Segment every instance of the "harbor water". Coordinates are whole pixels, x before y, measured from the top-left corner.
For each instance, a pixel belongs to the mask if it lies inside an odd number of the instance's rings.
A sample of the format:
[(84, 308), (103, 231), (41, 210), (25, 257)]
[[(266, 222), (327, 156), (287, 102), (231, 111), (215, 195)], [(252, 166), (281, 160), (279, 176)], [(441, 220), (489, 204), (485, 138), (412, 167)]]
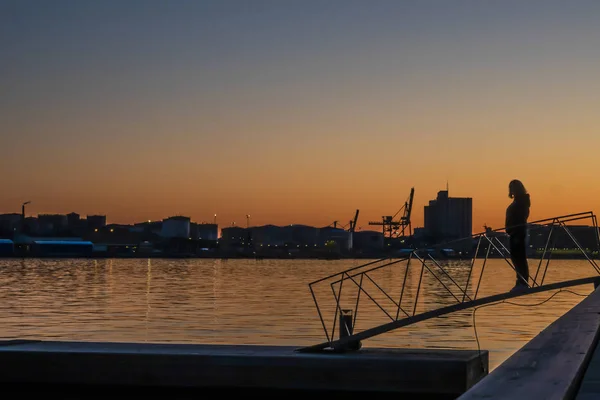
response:
[[(306, 346), (326, 341), (326, 337), (308, 286), (311, 281), (366, 262), (362, 260), (256, 260), (186, 259), (2, 259), (0, 265), (0, 339), (42, 339), (53, 340), (223, 344), (256, 344)], [(536, 305), (554, 294), (547, 292), (513, 299), (511, 304), (498, 304), (476, 310), (475, 323), (481, 348), (490, 351), (490, 369), (495, 367), (583, 298), (573, 293), (563, 292), (541, 305)], [(362, 346), (383, 347), (477, 349), (473, 325), (473, 310), (466, 310), (403, 328), (365, 341)], [(479, 291), (479, 297), (508, 291), (514, 283), (514, 273), (502, 259), (488, 260)], [(595, 271), (586, 260), (552, 260), (544, 282), (548, 283), (594, 275)], [(425, 271), (416, 312), (451, 304), (452, 298), (429, 272)], [(389, 322), (389, 317), (363, 296), (357, 317), (357, 330)], [(404, 268), (385, 268), (373, 274), (373, 278), (394, 296), (398, 296), (405, 273)], [(461, 286), (469, 272), (469, 261), (453, 261), (443, 264)], [(420, 269), (412, 266), (407, 281), (418, 284)], [(480, 271), (474, 270), (469, 286), (471, 295), (476, 289)], [(593, 290), (592, 284), (570, 289), (583, 296)], [(334, 319), (333, 309), (323, 308), (325, 322), (330, 326)], [(330, 289), (316, 292), (318, 299), (333, 296)], [(537, 268), (538, 260), (530, 260), (533, 271)]]

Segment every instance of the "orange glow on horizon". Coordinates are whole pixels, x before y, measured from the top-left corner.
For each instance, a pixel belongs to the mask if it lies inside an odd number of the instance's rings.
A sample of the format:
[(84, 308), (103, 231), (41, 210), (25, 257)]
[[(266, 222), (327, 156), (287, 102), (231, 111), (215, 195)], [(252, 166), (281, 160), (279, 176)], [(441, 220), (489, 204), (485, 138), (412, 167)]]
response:
[[(190, 192), (185, 197), (171, 199), (151, 196), (143, 200), (133, 194), (119, 203), (110, 202), (103, 196), (86, 201), (64, 197), (34, 201), (26, 210), (26, 215), (36, 215), (42, 213), (63, 213), (76, 212), (82, 215), (106, 214), (109, 223), (129, 224), (151, 220), (159, 220), (174, 215), (188, 215), (195, 222), (214, 223), (215, 208), (218, 216), (216, 220), (221, 228), (234, 225), (246, 226), (246, 215), (251, 214), (250, 226), (270, 224), (278, 225), (301, 224), (317, 226), (327, 226), (337, 220), (339, 226), (348, 225), (356, 209), (360, 210), (357, 226), (359, 230), (379, 230), (381, 227), (368, 225), (368, 221), (380, 221), (383, 215), (394, 215), (407, 199), (409, 186), (402, 192), (399, 188), (379, 193), (372, 188), (367, 192), (356, 191), (356, 195), (347, 198), (345, 191), (337, 193), (330, 188), (324, 193), (317, 192), (275, 193), (262, 199), (259, 193), (248, 193), (245, 197), (239, 193), (228, 198), (202, 202), (202, 193)], [(530, 221), (554, 216), (587, 211), (596, 211), (600, 193), (594, 185), (585, 191), (574, 183), (547, 185), (529, 181), (528, 187), (532, 200)], [(510, 201), (504, 188), (490, 184), (486, 186), (478, 185), (474, 176), (464, 182), (471, 182), (472, 192), (451, 183), (450, 188), (450, 197), (473, 197), (473, 233), (482, 232), (484, 223), (496, 229), (504, 226), (504, 212)], [(423, 226), (423, 207), (427, 201), (435, 198), (438, 190), (444, 190), (443, 186), (436, 188), (432, 185), (421, 190), (416, 185), (412, 219), (413, 228)], [(19, 203), (15, 201), (11, 205), (4, 199), (1, 204), (3, 212), (18, 212)]]
[(600, 211), (600, 157), (598, 20), (600, 3), (543, 6), (520, 2), (518, 10), (501, 2), (475, 6), (469, 3), (385, 2), (374, 8), (367, 2), (346, 7), (305, 2), (244, 7), (205, 2), (144, 8), (109, 1), (80, 4), (75, 2), (37, 9), (12, 1), (10, 17), (3, 26), (3, 72), (0, 76), (0, 122), (1, 213), (19, 212), (22, 202), (30, 199), (26, 214), (55, 213), (105, 214), (111, 223), (133, 223), (185, 214), (198, 222), (245, 226), (248, 214), (252, 225), (275, 224), (346, 225), (360, 209), (357, 229), (380, 229), (367, 223), (397, 212), (414, 186), (413, 228), (423, 226), (423, 206), (449, 183), (450, 197), (473, 197), (473, 232), (503, 226), (509, 180), (521, 179), (532, 196), (531, 220), (584, 211)]

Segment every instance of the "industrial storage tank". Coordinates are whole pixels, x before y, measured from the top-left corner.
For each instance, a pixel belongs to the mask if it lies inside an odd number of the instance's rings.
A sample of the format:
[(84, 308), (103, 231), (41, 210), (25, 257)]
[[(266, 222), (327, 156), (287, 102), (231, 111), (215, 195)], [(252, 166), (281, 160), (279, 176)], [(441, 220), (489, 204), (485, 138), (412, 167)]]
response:
[(173, 216), (175, 217), (170, 217), (164, 220), (163, 221), (161, 232), (160, 236), (167, 238), (190, 238), (190, 218), (181, 216)]
[(218, 224), (205, 224), (207, 223), (197, 224), (193, 223), (191, 226), (191, 235), (192, 239), (206, 240), (213, 241), (218, 241)]
[(281, 227), (273, 225), (266, 225), (262, 226), (258, 226), (250, 228), (252, 239), (254, 244), (258, 246), (283, 246), (287, 242), (291, 241), (291, 233), (288, 238), (285, 231)]
[(302, 225), (296, 224), (292, 224), (283, 228), (290, 234), (285, 235), (290, 238), (291, 242), (301, 247), (313, 247), (318, 244), (319, 240), (319, 229), (311, 226)]

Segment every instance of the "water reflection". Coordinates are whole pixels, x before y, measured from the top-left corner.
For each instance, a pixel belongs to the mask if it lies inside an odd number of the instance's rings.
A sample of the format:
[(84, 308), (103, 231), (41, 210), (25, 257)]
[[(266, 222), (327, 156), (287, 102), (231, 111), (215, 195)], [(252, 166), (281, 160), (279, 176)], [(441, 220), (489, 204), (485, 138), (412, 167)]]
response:
[[(0, 260), (0, 317), (2, 321), (0, 336), (10, 338), (77, 340), (244, 344), (309, 345), (324, 341), (324, 333), (307, 285), (312, 280), (357, 265), (353, 260), (316, 261), (312, 260), (68, 260), (27, 260)], [(582, 299), (576, 296), (561, 293), (545, 305), (537, 307), (519, 307), (503, 304), (478, 310), (477, 327), (482, 348), (490, 350), (492, 368)], [(410, 347), (476, 348), (472, 326), (472, 309), (397, 330), (365, 342), (365, 346)], [(489, 260), (478, 296), (484, 296), (509, 290), (514, 283), (514, 273), (500, 260)], [(417, 308), (419, 312), (456, 302), (430, 273), (425, 271)], [(594, 272), (586, 261), (552, 261), (546, 278), (547, 282), (589, 276)], [(371, 277), (398, 301), (406, 270), (405, 265), (375, 271)], [(363, 296), (357, 318), (357, 325), (361, 329), (390, 321), (387, 316)], [(419, 263), (413, 263), (405, 276), (409, 284), (403, 294), (402, 307), (412, 313), (421, 269)], [(464, 286), (468, 278), (469, 264), (456, 262), (446, 265), (457, 285)], [(365, 288), (394, 317), (398, 308), (373, 285), (365, 284)], [(549, 297), (550, 292), (517, 301), (534, 303)], [(470, 294), (477, 288), (478, 266), (469, 282)], [(450, 287), (454, 284), (432, 267), (442, 282)], [(333, 323), (333, 307), (324, 313), (328, 324)], [(591, 292), (590, 286), (575, 288), (580, 293)], [(327, 289), (322, 295), (331, 298), (331, 290)], [(344, 283), (348, 292), (353, 283)]]
[(152, 260), (148, 258), (147, 262), (146, 283), (146, 304), (145, 327), (145, 341), (148, 342), (149, 330), (149, 325), (151, 309), (151, 302), (150, 298), (151, 290), (152, 268)]

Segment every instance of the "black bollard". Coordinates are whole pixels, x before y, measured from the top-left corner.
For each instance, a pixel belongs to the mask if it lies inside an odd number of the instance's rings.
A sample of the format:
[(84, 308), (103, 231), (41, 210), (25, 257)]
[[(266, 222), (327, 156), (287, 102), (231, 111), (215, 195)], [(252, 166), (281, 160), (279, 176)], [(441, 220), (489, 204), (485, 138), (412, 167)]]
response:
[[(342, 339), (352, 335), (353, 333), (353, 314), (352, 310), (341, 310), (340, 314), (339, 329), (339, 339)], [(337, 347), (336, 350), (344, 352), (347, 351), (355, 351), (360, 349), (362, 345), (360, 341), (355, 342), (351, 342), (347, 344), (342, 347)]]
[(352, 310), (341, 310), (340, 317), (340, 323), (339, 321), (340, 326), (339, 337), (341, 339), (352, 335), (353, 331), (353, 317)]

